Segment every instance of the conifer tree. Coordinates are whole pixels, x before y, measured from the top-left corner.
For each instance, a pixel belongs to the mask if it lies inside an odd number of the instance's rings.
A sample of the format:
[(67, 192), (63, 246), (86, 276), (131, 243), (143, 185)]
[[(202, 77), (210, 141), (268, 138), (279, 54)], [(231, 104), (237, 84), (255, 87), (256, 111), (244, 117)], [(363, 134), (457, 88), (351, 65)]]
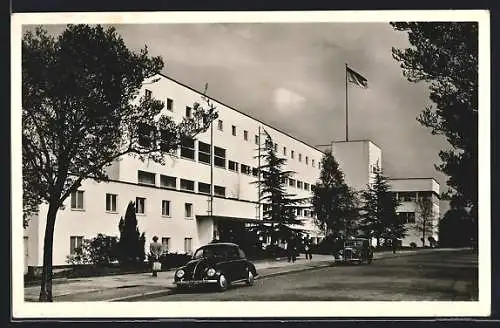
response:
[(121, 264), (128, 265), (144, 261), (145, 257), (145, 233), (140, 234), (139, 230), (137, 226), (137, 221), (134, 202), (129, 202), (126, 211), (125, 218), (121, 217), (119, 224), (120, 238), (118, 244), (118, 250), (119, 260)]

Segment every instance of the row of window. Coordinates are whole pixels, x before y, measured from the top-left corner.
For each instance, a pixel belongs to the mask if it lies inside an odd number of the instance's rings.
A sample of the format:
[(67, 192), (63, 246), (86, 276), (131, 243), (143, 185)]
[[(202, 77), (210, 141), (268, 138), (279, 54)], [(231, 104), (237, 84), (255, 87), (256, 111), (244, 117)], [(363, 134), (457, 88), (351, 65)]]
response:
[(427, 198), (434, 198), (432, 192), (428, 191), (423, 191), (419, 192), (395, 192), (395, 195), (398, 200), (405, 202), (414, 202), (418, 200), (418, 199)]
[[(79, 190), (71, 193), (71, 208), (77, 210), (84, 210), (84, 191)], [(105, 208), (107, 212), (117, 213), (117, 200), (118, 194), (113, 194), (107, 193), (105, 199)], [(136, 197), (136, 214), (146, 214), (146, 198), (142, 197)], [(161, 215), (165, 217), (171, 217), (171, 200), (161, 200)], [(184, 203), (184, 218), (192, 218), (193, 214), (193, 203)]]
[(399, 212), (398, 215), (399, 218), (402, 224), (407, 224), (415, 223), (415, 212)]
[[(307, 217), (314, 217), (314, 212), (310, 210), (301, 208), (298, 208), (294, 209), (296, 216)], [(266, 211), (270, 210), (270, 204), (263, 204), (263, 210)]]
[[(70, 254), (75, 254), (77, 249), (81, 248), (82, 246), (84, 237), (82, 236), (70, 236)], [(170, 248), (171, 238), (169, 237), (162, 237), (162, 252), (165, 254), (169, 252)], [(188, 237), (187, 237), (185, 238), (184, 239), (184, 252), (187, 253), (192, 253), (192, 238)]]
[[(167, 110), (172, 111), (174, 110), (174, 102), (172, 98), (167, 98), (166, 106)], [(304, 156), (305, 163), (307, 165), (311, 164), (312, 167), (316, 167), (316, 161), (308, 156)], [(217, 129), (220, 131), (224, 131), (224, 122), (220, 118), (217, 122)], [(192, 114), (192, 108), (186, 105), (185, 116), (188, 118), (190, 118)], [(244, 141), (249, 141), (249, 133), (247, 130), (243, 130), (242, 136)], [(233, 136), (237, 136), (237, 126), (233, 125), (231, 127), (231, 133)], [(152, 97), (152, 91), (148, 89), (145, 90), (145, 95), (148, 99)], [(259, 135), (254, 135), (255, 145), (260, 145), (260, 139)], [(286, 146), (283, 146), (282, 151), (283, 156), (288, 156), (288, 150)], [(293, 159), (295, 158), (295, 151), (290, 149), (290, 158)], [(301, 153), (298, 153), (298, 161), (302, 163), (303, 157)], [(275, 151), (278, 151), (278, 144), (275, 142), (274, 147)], [(321, 169), (321, 164), (318, 160), (318, 168)], [(147, 144), (147, 140), (144, 140), (145, 144)], [(193, 147), (193, 153), (194, 151), (194, 145)]]

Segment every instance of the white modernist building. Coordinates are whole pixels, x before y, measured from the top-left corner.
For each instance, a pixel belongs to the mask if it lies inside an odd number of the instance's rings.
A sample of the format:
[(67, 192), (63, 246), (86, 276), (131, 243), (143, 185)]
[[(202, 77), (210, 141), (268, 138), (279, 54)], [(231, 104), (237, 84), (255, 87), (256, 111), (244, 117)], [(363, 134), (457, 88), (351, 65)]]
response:
[[(154, 235), (158, 236), (167, 251), (181, 253), (190, 252), (225, 233), (224, 228), (234, 223), (257, 222), (263, 217), (258, 205), (258, 198), (257, 175), (259, 143), (265, 139), (258, 134), (265, 129), (272, 138), (279, 155), (287, 159), (287, 169), (296, 172), (292, 178), (287, 181), (289, 192), (302, 199), (311, 195), (311, 186), (316, 183), (320, 172), (320, 164), (323, 154), (320, 150), (305, 143), (235, 109), (212, 99), (220, 117), (213, 123), (213, 149), (211, 145), (211, 129), (182, 144), (174, 156), (166, 158), (166, 166), (125, 156), (116, 161), (109, 169), (110, 182), (97, 183), (91, 180), (84, 181), (78, 191), (72, 194), (59, 212), (55, 227), (53, 265), (66, 265), (66, 257), (80, 246), (83, 239), (95, 237), (99, 233), (119, 237), (118, 223), (130, 201), (135, 201), (139, 230), (146, 233), (146, 248)], [(158, 82), (151, 84), (145, 83), (141, 94), (147, 93), (166, 103), (164, 111), (180, 121), (185, 115), (189, 115), (194, 102), (202, 102), (202, 94), (195, 90), (163, 75), (157, 75)], [(46, 220), (47, 206), (41, 206), (38, 215), (33, 217), (24, 233), (25, 261), (27, 266), (41, 266), (43, 261), (43, 242)], [(300, 228), (306, 230), (313, 239), (322, 236), (312, 223), (310, 210), (299, 210), (298, 215), (305, 223)], [(211, 170), (214, 184), (213, 212), (210, 211)]]
[[(402, 246), (410, 246), (411, 243), (415, 243), (418, 247), (422, 245), (421, 239), (423, 235), (422, 231), (425, 230), (425, 241), (425, 245), (429, 246), (428, 237), (433, 237), (437, 242), (438, 238), (438, 231), (440, 216), (440, 187), (437, 181), (432, 178), (405, 178), (403, 179), (390, 179), (391, 189), (399, 200), (400, 204), (397, 210), (400, 219), (405, 223), (407, 230), (407, 235), (402, 241)], [(430, 199), (432, 205), (429, 211), (425, 211), (419, 201), (422, 197)], [(424, 221), (423, 212), (428, 213), (426, 220), (430, 223), (425, 223), (425, 229), (424, 228)]]

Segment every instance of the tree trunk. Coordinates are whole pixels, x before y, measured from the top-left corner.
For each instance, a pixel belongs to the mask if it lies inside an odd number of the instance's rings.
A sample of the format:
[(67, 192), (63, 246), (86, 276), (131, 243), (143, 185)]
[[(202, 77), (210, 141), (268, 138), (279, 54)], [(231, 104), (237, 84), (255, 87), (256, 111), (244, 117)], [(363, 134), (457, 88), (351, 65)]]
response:
[(426, 226), (426, 222), (424, 222), (424, 225), (422, 235), (422, 246), (424, 249), (425, 245), (425, 234)]
[(52, 277), (53, 273), (52, 269), (53, 253), (53, 239), (56, 216), (58, 208), (54, 205), (50, 204), (48, 209), (44, 243), (43, 266), (42, 272), (40, 293), (39, 297), (39, 301), (44, 302), (53, 302), (52, 291)]
[(380, 237), (376, 237), (377, 248), (378, 247), (380, 247)]

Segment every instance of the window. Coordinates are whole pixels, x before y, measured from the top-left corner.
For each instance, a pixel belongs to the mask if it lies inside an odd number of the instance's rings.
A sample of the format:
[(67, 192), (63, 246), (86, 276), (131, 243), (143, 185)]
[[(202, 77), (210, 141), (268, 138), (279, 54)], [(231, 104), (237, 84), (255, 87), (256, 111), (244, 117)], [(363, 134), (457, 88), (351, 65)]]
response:
[(302, 209), (301, 208), (297, 208), (297, 216), (302, 216)]
[(151, 185), (155, 185), (155, 174), (150, 172), (142, 171), (139, 170), (138, 173), (138, 183), (141, 184)]
[(416, 201), (416, 193), (414, 192), (399, 192), (398, 195), (399, 199), (404, 202), (412, 201)]
[(286, 185), (287, 183), (287, 177), (281, 177), (280, 181), (281, 183)]
[(243, 164), (241, 164), (241, 173), (249, 175), (251, 174), (251, 167), (247, 165)]
[(191, 253), (192, 251), (192, 238), (184, 238), (184, 252), (187, 253)]
[(169, 252), (170, 238), (171, 237), (162, 237), (162, 253), (165, 254)]
[(235, 136), (236, 136), (236, 126), (232, 125), (232, 135)]
[(218, 130), (223, 131), (223, 122), (222, 120), (218, 120)]
[(192, 216), (192, 210), (193, 204), (189, 203), (185, 203), (185, 218), (191, 218)]
[(151, 146), (152, 142), (152, 139), (153, 127), (147, 124), (143, 123), (139, 123), (138, 126), (138, 142), (139, 146), (144, 147), (146, 148)]
[(309, 210), (304, 210), (304, 217), (309, 217)]
[(176, 189), (176, 177), (168, 176), (164, 175), (160, 175), (160, 187)]
[(211, 185), (206, 183), (198, 182), (198, 192), (201, 193), (207, 194), (211, 194)]
[(109, 212), (116, 212), (116, 208), (117, 196), (116, 194), (108, 194), (107, 192), (106, 197), (106, 211)]
[(215, 146), (214, 149), (214, 166), (225, 168), (226, 166), (226, 150)]
[(211, 149), (210, 145), (200, 141), (198, 143), (198, 161), (203, 163), (210, 164), (211, 162)]
[(225, 187), (214, 185), (214, 194), (220, 196), (225, 197)]
[(194, 139), (190, 138), (182, 138), (181, 143), (181, 157), (185, 158), (192, 159), (194, 160), (195, 156), (195, 150)]
[(258, 168), (252, 168), (252, 176), (257, 177), (258, 175)]
[(406, 224), (415, 223), (415, 213), (413, 212), (399, 212), (398, 215), (401, 221), (401, 223)]
[(152, 91), (148, 89), (145, 89), (145, 98), (149, 100), (150, 99), (152, 98)]
[(274, 143), (274, 150), (277, 151), (278, 149), (278, 144), (276, 143)]
[(297, 181), (297, 188), (298, 188), (302, 189), (303, 187), (303, 182), (301, 181)]
[(303, 161), (302, 160), (302, 155), (300, 152), (298, 158), (299, 162)]
[(296, 184), (296, 180), (289, 178), (289, 186), (295, 187), (296, 186), (295, 182)]
[(83, 191), (77, 190), (79, 191), (72, 192), (71, 195), (71, 207), (72, 209), (76, 209), (83, 210), (84, 208), (84, 191)]
[(304, 183), (304, 188), (305, 190), (309, 190), (309, 184), (305, 182)]
[(185, 113), (186, 118), (191, 118), (192, 110), (192, 108), (188, 106), (186, 106)]
[(291, 158), (294, 159), (294, 150), (292, 150), (291, 153)]
[(228, 167), (228, 169), (233, 171), (238, 172), (238, 163), (233, 161), (229, 160)]
[(170, 201), (168, 200), (162, 200), (162, 216), (166, 217), (170, 217)]
[(248, 131), (244, 130), (243, 137), (244, 135), (244, 140), (247, 141), (248, 141)]
[(139, 214), (144, 214), (145, 212), (145, 198), (137, 197), (136, 198), (136, 213)]
[(321, 169), (321, 162), (318, 162), (318, 169)]
[(307, 155), (305, 158), (305, 160), (306, 166), (309, 162), (309, 159)]
[(284, 145), (283, 150), (283, 155), (286, 156), (287, 154), (287, 149)]
[(315, 161), (316, 160), (312, 159), (312, 167), (315, 167)]
[(255, 144), (258, 145), (259, 145), (259, 136), (257, 135), (255, 135)]
[(83, 240), (83, 236), (70, 236), (70, 254), (75, 254), (78, 248), (79, 250), (82, 246)]
[(180, 179), (180, 189), (183, 190), (194, 191), (194, 181), (185, 179)]
[(167, 110), (172, 111), (173, 111), (173, 99), (167, 98), (167, 105), (166, 103)]

